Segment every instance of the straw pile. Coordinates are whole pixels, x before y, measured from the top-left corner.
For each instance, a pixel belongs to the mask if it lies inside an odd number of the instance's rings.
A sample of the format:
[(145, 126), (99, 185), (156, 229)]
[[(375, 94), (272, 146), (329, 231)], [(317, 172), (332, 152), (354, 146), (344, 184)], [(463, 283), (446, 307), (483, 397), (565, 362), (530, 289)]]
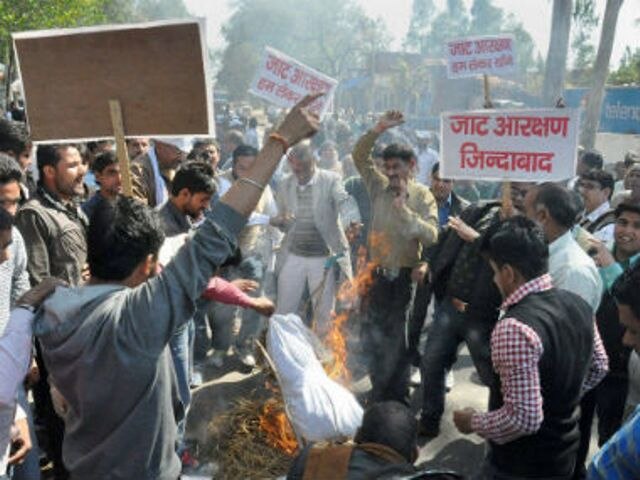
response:
[(260, 479), (275, 478), (286, 474), (291, 464), (293, 457), (282, 450), (269, 445), (269, 440), (266, 433), (260, 425), (261, 421), (260, 417), (266, 405), (279, 408), (284, 412), (284, 406), (281, 399), (270, 399), (265, 403), (264, 398), (245, 398), (238, 400), (225, 412), (215, 417), (209, 425), (209, 430), (211, 441), (210, 455), (218, 464), (220, 468), (220, 478), (231, 479)]

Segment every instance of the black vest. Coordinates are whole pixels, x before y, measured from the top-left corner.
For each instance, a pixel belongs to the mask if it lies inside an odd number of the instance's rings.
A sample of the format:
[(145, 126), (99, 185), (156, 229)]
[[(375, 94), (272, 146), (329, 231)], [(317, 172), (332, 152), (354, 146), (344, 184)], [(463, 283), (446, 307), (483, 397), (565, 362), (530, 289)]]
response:
[[(581, 389), (590, 365), (593, 352), (593, 314), (589, 305), (575, 294), (560, 289), (553, 289), (531, 294), (507, 310), (504, 318), (514, 318), (532, 328), (542, 340), (543, 352), (539, 362), (539, 369), (544, 419), (538, 431), (502, 445), (490, 442), (491, 461), (501, 472), (525, 478), (545, 478), (571, 474), (574, 468), (579, 441), (578, 419)], [(503, 405), (499, 377), (490, 392), (489, 410), (496, 410)]]

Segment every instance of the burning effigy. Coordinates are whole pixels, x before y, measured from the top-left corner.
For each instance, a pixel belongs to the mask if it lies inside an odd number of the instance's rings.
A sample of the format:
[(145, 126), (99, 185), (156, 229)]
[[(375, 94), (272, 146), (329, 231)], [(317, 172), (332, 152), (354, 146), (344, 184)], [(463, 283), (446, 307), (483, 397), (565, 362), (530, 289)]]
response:
[(335, 322), (330, 335), (338, 345), (328, 349), (297, 315), (277, 315), (271, 318), (267, 339), (266, 370), (272, 370), (273, 376), (264, 374), (265, 388), (256, 390), (253, 394), (237, 400), (224, 412), (216, 416), (209, 425), (209, 432), (213, 447), (210, 453), (215, 458), (223, 478), (274, 478), (286, 474), (293, 457), (306, 442), (327, 441), (343, 441), (352, 437), (361, 423), (363, 411), (353, 394), (329, 375), (340, 375), (342, 382), (348, 375), (344, 337), (337, 330), (342, 324)]

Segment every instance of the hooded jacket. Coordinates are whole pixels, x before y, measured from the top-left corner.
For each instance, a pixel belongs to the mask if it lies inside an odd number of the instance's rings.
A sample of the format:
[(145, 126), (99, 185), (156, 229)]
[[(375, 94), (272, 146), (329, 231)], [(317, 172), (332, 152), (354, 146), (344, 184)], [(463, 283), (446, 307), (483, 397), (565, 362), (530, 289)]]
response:
[(182, 413), (176, 408), (175, 375), (167, 345), (174, 331), (193, 316), (195, 303), (215, 270), (234, 252), (236, 236), (243, 227), (246, 219), (225, 204), (219, 203), (199, 229), (185, 244), (161, 273), (135, 288), (114, 284), (91, 285), (78, 288), (60, 288), (45, 302), (34, 323), (34, 332), (39, 338), (52, 385), (63, 397), (67, 407), (64, 416), (66, 431), (63, 447), (63, 460), (73, 479), (177, 479), (180, 473), (180, 462), (175, 452), (176, 420)]

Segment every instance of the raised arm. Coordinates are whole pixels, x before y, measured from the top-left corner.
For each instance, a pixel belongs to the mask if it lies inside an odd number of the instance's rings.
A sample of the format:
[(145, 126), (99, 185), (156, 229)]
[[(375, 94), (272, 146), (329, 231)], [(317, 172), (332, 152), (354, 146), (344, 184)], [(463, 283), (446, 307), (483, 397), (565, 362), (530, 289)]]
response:
[(378, 121), (374, 128), (361, 137), (356, 144), (352, 153), (354, 163), (360, 174), (371, 197), (373, 197), (386, 188), (388, 181), (386, 177), (374, 167), (371, 155), (374, 145), (378, 137), (387, 130), (405, 122), (402, 113), (398, 111), (388, 111)]

